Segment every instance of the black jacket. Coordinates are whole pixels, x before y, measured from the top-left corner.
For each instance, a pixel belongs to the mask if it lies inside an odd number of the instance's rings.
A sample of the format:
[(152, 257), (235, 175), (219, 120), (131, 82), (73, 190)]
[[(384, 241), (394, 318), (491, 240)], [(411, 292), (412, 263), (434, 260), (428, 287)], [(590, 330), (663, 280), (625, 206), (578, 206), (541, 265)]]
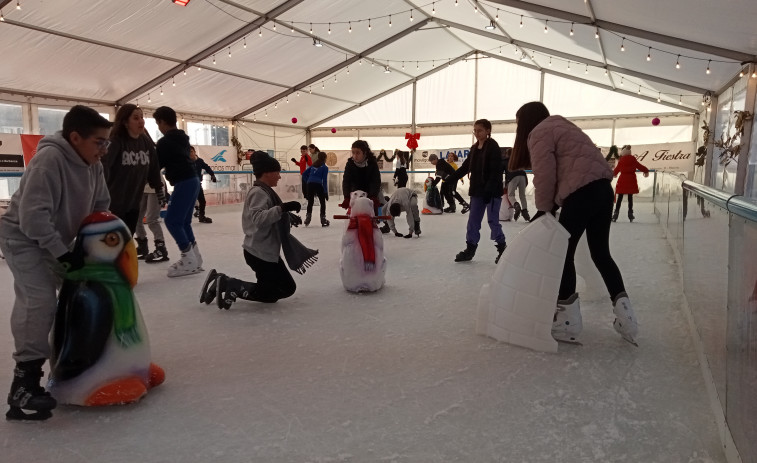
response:
[(349, 199), (350, 195), (353, 191), (360, 190), (365, 191), (370, 198), (378, 198), (381, 184), (381, 179), (380, 172), (377, 161), (372, 158), (368, 158), (366, 167), (358, 167), (350, 157), (347, 161), (344, 171), (342, 189), (345, 199)]
[(209, 166), (203, 159), (198, 157), (196, 161), (193, 162), (193, 167), (199, 179), (202, 180), (203, 174), (203, 170), (212, 177), (210, 179), (216, 180), (214, 172)]
[(494, 139), (490, 138), (485, 141), (483, 148), (479, 149), (477, 143), (472, 146), (469, 155), (460, 167), (451, 177), (451, 179), (458, 180), (470, 172), (470, 181), (469, 196), (474, 197), (501, 197), (503, 194), (503, 171), (501, 151), (497, 143)]
[(165, 176), (172, 186), (184, 180), (198, 176), (190, 158), (190, 147), (189, 138), (184, 131), (177, 129), (173, 129), (168, 131), (157, 143), (157, 151), (160, 167), (165, 169)]

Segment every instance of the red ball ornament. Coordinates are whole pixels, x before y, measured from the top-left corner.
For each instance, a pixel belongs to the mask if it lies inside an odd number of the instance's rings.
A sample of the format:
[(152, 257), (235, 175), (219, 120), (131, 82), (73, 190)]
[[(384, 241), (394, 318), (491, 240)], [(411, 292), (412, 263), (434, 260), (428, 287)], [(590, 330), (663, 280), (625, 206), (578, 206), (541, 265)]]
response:
[(654, 126), (658, 126), (660, 123), (661, 122), (659, 118), (657, 117), (656, 117), (652, 119), (652, 125)]
[(291, 120), (292, 123), (296, 124), (298, 120), (296, 117), (293, 117)]
[(331, 133), (336, 133), (336, 129), (334, 128), (332, 128), (331, 131)]

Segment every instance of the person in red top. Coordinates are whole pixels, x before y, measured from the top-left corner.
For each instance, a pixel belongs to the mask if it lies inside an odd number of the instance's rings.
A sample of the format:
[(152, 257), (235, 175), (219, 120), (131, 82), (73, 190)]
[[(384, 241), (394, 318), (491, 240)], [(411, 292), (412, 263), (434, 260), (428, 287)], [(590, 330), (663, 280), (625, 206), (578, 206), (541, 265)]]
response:
[[(292, 162), (299, 167), (301, 176), (307, 168), (313, 164), (307, 145), (301, 145), (301, 157), (298, 162), (295, 158), (291, 158)], [(301, 185), (303, 197), (307, 198), (307, 182), (305, 178), (301, 177)], [(315, 150), (315, 154), (317, 154), (318, 150), (316, 146)], [(316, 145), (310, 145), (314, 147)]]
[(619, 159), (614, 170), (614, 176), (620, 175), (617, 182), (615, 192), (617, 196), (616, 206), (612, 218), (613, 223), (617, 221), (624, 194), (628, 196), (628, 217), (630, 222), (634, 221), (633, 206), (633, 195), (639, 193), (639, 189), (636, 176), (637, 169), (643, 172), (644, 177), (648, 177), (649, 173), (648, 168), (641, 164), (631, 153), (631, 146), (627, 145), (622, 148)]

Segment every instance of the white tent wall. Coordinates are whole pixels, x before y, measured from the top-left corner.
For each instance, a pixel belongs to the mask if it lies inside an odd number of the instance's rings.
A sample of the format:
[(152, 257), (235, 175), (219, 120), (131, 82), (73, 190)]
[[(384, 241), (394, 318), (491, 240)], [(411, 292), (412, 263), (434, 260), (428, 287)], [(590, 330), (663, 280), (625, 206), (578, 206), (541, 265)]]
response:
[(519, 107), (530, 101), (538, 101), (540, 97), (540, 73), (536, 70), (499, 60), (486, 57), (479, 55), (478, 64), (477, 97), (476, 118), (486, 118), (492, 120), (507, 120), (515, 118), (515, 113)]
[(475, 118), (474, 108), (475, 96), (475, 63), (469, 61), (454, 64), (449, 67), (446, 63), (440, 65), (446, 68), (419, 81), (418, 80), (416, 94), (416, 124), (471, 121)]
[(335, 127), (342, 126), (364, 126), (387, 125), (405, 125), (410, 126), (412, 121), (413, 91), (413, 85), (410, 84), (376, 100), (361, 106), (345, 114), (330, 120), (322, 125)]
[[(307, 144), (306, 139), (306, 133), (304, 129), (294, 127), (293, 128), (245, 122), (244, 124), (236, 123), (236, 136), (244, 150), (250, 149), (267, 151), (268, 150), (274, 150), (277, 159), (288, 162), (292, 156), (299, 160), (300, 152), (300, 146)], [(289, 166), (289, 168), (294, 168), (297, 166)], [(286, 166), (281, 166), (286, 170)]]

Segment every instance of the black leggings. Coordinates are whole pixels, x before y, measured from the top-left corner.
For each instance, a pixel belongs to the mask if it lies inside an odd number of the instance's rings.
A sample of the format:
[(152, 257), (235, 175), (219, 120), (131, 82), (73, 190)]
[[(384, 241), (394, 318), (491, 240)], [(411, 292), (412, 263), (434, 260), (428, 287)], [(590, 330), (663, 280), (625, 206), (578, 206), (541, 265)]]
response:
[[(618, 194), (617, 197), (616, 206), (615, 208), (616, 212), (619, 212), (623, 199), (624, 194)], [(633, 213), (633, 194), (627, 194), (628, 198), (628, 209), (629, 213)]]
[(204, 193), (204, 192), (202, 188), (200, 188), (197, 200), (199, 204), (198, 209), (198, 213), (200, 217), (205, 217), (206, 201)]
[(307, 214), (309, 217), (312, 213), (313, 203), (316, 196), (319, 198), (320, 206), (320, 216), (325, 218), (326, 212), (326, 196), (322, 184), (316, 183), (307, 183), (307, 192), (306, 196), (307, 200)]
[(408, 180), (408, 176), (406, 168), (397, 168), (395, 171), (395, 175), (394, 175), (397, 181), (397, 186), (398, 188), (402, 188), (406, 187)]
[(130, 209), (125, 211), (121, 210), (111, 210), (111, 212), (119, 218), (126, 224), (130, 231), (132, 236), (135, 234), (138, 221), (142, 219), (139, 216), (139, 208), (135, 209)]
[(602, 179), (590, 183), (582, 187), (568, 196), (563, 203), (559, 218), (559, 222), (570, 234), (569, 242), (558, 297), (559, 301), (567, 299), (575, 292), (576, 284), (576, 275), (574, 257), (577, 246), (582, 235), (586, 230), (587, 241), (592, 260), (599, 271), (603, 279), (612, 300), (620, 293), (625, 291), (622, 276), (610, 253), (609, 244), (609, 235), (611, 224), (611, 216), (614, 193), (609, 179)]
[(296, 289), (296, 284), (283, 261), (280, 257), (277, 263), (265, 261), (254, 256), (245, 250), (244, 253), (245, 260), (249, 267), (255, 272), (256, 276), (257, 282), (253, 283), (233, 278), (228, 281), (229, 289), (233, 289), (240, 298), (248, 300), (269, 303), (273, 303), (280, 299), (293, 295)]

